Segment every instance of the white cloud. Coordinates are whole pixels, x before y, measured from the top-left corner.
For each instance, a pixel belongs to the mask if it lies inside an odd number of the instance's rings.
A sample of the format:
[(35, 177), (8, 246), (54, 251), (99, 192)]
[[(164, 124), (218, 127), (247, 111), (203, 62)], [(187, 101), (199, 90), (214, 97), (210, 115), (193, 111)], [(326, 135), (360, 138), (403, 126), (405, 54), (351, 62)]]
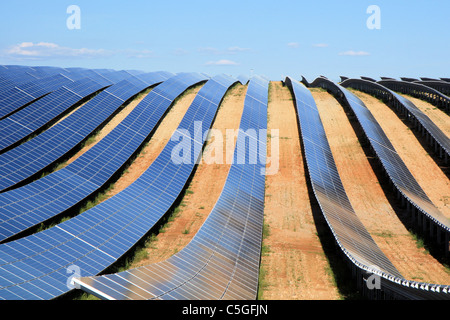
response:
[(238, 65), (238, 63), (230, 60), (222, 59), (223, 60), (214, 61), (210, 61), (205, 64), (207, 65), (226, 66), (231, 66)]
[(127, 49), (113, 50), (65, 47), (54, 43), (44, 42), (35, 43), (31, 42), (22, 42), (0, 51), (0, 55), (7, 58), (18, 60), (37, 60), (61, 58), (77, 58), (81, 59), (94, 58), (100, 58), (109, 57), (115, 55), (122, 55), (127, 58), (142, 59), (147, 59), (155, 56), (154, 52), (150, 50), (141, 50)]
[(323, 43), (319, 43), (317, 44), (313, 44), (313, 47), (324, 48), (330, 46), (327, 44)]
[(236, 46), (235, 46), (222, 50), (217, 48), (211, 47), (203, 47), (198, 49), (199, 52), (201, 53), (215, 55), (235, 54), (243, 52), (250, 51), (250, 49), (248, 48), (244, 48)]
[(363, 51), (356, 51), (351, 50), (347, 51), (339, 53), (339, 55), (348, 56), (366, 56), (370, 55), (370, 53)]
[(5, 55), (12, 58), (23, 59), (32, 59), (55, 58), (60, 58), (64, 57), (67, 58), (71, 57), (86, 58), (91, 58), (109, 55), (112, 53), (103, 49), (94, 49), (82, 48), (78, 49), (60, 46), (54, 43), (42, 42), (37, 43), (29, 42), (23, 42), (12, 46), (2, 52)]
[(176, 50), (175, 48), (174, 54), (178, 56), (181, 56), (189, 54), (189, 52), (183, 49), (179, 48), (177, 48)]
[(220, 54), (220, 50), (216, 48), (210, 47), (201, 47), (203, 48), (199, 48), (198, 51), (202, 53), (209, 54)]
[(243, 48), (237, 46), (231, 47), (230, 47), (225, 51), (231, 54), (235, 54), (241, 52), (245, 52), (251, 50), (248, 48)]
[(291, 42), (287, 44), (288, 47), (293, 48), (297, 48), (301, 45), (297, 42)]
[(150, 50), (137, 50), (128, 49), (121, 51), (129, 58), (144, 59), (154, 57), (154, 52)]

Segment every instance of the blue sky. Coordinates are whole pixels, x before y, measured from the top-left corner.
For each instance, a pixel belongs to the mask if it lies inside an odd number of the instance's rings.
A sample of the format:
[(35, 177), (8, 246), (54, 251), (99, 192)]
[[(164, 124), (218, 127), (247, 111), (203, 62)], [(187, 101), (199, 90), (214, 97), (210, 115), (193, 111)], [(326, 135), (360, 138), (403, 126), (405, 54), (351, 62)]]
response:
[[(196, 71), (211, 74), (226, 73), (234, 76), (256, 74), (264, 75), (273, 80), (280, 80), (287, 75), (297, 78), (303, 75), (310, 81), (321, 74), (338, 81), (340, 75), (358, 77), (362, 75), (378, 78), (382, 76), (401, 77), (450, 77), (450, 44), (448, 40), (450, 0), (411, 1), (401, 0), (331, 0), (311, 1), (291, 0), (267, 1), (263, 0), (217, 1), (212, 0), (170, 1), (43, 0), (37, 1), (0, 1), (0, 64), (43, 65), (70, 67), (125, 69), (136, 69), (146, 71), (164, 70), (173, 72)], [(77, 5), (80, 9), (81, 30), (67, 29), (66, 20), (71, 16), (66, 12), (69, 5)], [(380, 29), (370, 30), (365, 24), (371, 15), (366, 12), (369, 5), (377, 5), (381, 11)]]

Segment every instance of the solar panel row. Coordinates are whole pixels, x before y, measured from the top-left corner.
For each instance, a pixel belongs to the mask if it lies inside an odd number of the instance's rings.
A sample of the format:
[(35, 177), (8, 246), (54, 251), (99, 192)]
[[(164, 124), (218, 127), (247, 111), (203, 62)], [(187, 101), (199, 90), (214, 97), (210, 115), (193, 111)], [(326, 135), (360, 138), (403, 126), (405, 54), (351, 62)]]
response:
[(238, 138), (234, 154), (234, 162), (231, 166), (225, 185), (217, 202), (204, 224), (189, 244), (179, 252), (163, 262), (114, 274), (95, 277), (86, 277), (76, 280), (82, 289), (105, 299), (255, 299), (257, 293), (264, 205), (265, 178), (262, 173), (265, 167), (266, 133), (258, 137), (259, 150), (251, 149), (250, 145), (245, 149), (248, 160), (252, 152), (257, 152), (262, 158), (260, 163), (254, 164), (250, 163), (240, 164), (236, 163), (241, 143), (254, 138), (248, 135), (249, 129), (267, 131), (267, 111), (268, 81), (255, 76), (250, 81), (245, 100)]
[[(38, 101), (42, 98), (61, 87), (66, 85), (73, 86), (73, 82), (78, 81), (85, 78), (93, 80), (104, 86), (110, 85), (132, 75), (127, 72), (117, 71), (98, 71), (86, 69), (50, 69), (49, 76), (42, 78), (36, 78), (32, 77), (32, 80), (27, 82), (19, 81), (15, 84), (11, 79), (9, 84), (1, 81), (0, 86), (0, 119), (3, 119), (15, 113), (34, 101)], [(61, 73), (53, 74), (56, 70), (60, 70)]]
[(408, 81), (388, 80), (382, 80), (377, 82), (381, 85), (395, 91), (400, 92), (414, 96), (419, 97), (428, 101), (439, 108), (443, 109), (448, 113), (450, 110), (450, 97), (447, 96), (435, 89), (422, 84), (417, 80), (409, 82)]
[(25, 105), (48, 94), (64, 85), (67, 85), (74, 82), (69, 77), (61, 74), (57, 74), (43, 79), (37, 79), (13, 88), (0, 96), (0, 120), (10, 115), (18, 110)]
[[(340, 84), (344, 87), (350, 87), (369, 93), (385, 100), (395, 110), (402, 115), (406, 116), (409, 121), (413, 123), (414, 127), (423, 134), (426, 134), (428, 143), (434, 148), (436, 153), (447, 162), (450, 154), (450, 140), (444, 132), (422, 111), (409, 100), (391, 90), (392, 89), (396, 90), (396, 84), (404, 82), (393, 80), (385, 80), (374, 83), (358, 79), (348, 79)], [(406, 86), (415, 86), (415, 84), (413, 83), (406, 82)], [(401, 88), (405, 85), (400, 84)], [(421, 88), (419, 87), (414, 90), (418, 90)]]
[(71, 107), (81, 102), (94, 93), (112, 84), (101, 84), (85, 77), (84, 79), (76, 81), (60, 88), (4, 119), (0, 121), (0, 152), (16, 144), (30, 135), (37, 130), (42, 128)]
[(401, 77), (400, 79), (405, 82), (415, 82), (419, 80), (415, 78), (405, 77)]
[(419, 81), (415, 82), (418, 83), (434, 89), (438, 91), (447, 96), (450, 96), (450, 83), (440, 80), (421, 80), (423, 81)]
[(43, 68), (35, 69), (31, 67), (21, 66), (3, 66), (0, 70), (0, 93), (2, 94), (7, 91), (21, 84), (29, 82), (34, 80), (43, 78), (60, 73), (65, 69), (59, 68)]
[[(140, 240), (171, 207), (183, 189), (195, 166), (195, 162), (202, 150), (194, 145), (203, 146), (206, 136), (197, 140), (187, 137), (193, 143), (190, 148), (195, 150), (190, 154), (190, 163), (177, 164), (172, 159), (172, 153), (179, 143), (175, 139), (171, 139), (160, 154), (146, 171), (130, 186), (118, 194), (75, 217), (54, 227), (21, 239), (0, 245), (0, 299), (52, 299), (71, 290), (67, 287), (67, 268), (76, 265), (85, 276), (96, 275), (112, 264)], [(206, 128), (210, 127), (217, 111), (218, 105), (228, 88), (219, 83), (227, 79), (230, 86), (235, 80), (225, 76), (216, 76), (205, 84), (197, 95), (180, 124), (179, 129), (187, 130), (194, 137), (193, 123), (200, 120)]]
[[(358, 281), (365, 282), (370, 274), (376, 274), (383, 278), (381, 289), (390, 294), (402, 298), (422, 298), (426, 297), (450, 299), (445, 291), (443, 297), (436, 297), (435, 291), (430, 294), (427, 290), (420, 289), (426, 286), (431, 287), (435, 290), (448, 290), (450, 287), (406, 280), (395, 267), (377, 245), (367, 230), (357, 216), (348, 198), (339, 175), (318, 110), (312, 95), (308, 89), (288, 76), (285, 81), (293, 93), (308, 171), (314, 193), (327, 223), (344, 255), (351, 261), (353, 268), (358, 271)], [(410, 291), (404, 289), (410, 287), (419, 289)], [(368, 292), (367, 286), (363, 285), (361, 289)], [(313, 84), (321, 85), (316, 80)]]
[(22, 86), (35, 82), (38, 78), (43, 80), (56, 75), (63, 75), (74, 81), (84, 78), (97, 79), (99, 76), (110, 82), (115, 83), (133, 75), (141, 74), (143, 72), (129, 71), (118, 71), (106, 69), (95, 69), (73, 68), (41, 67), (9, 66), (3, 66), (0, 70), (0, 96), (3, 96), (7, 92), (15, 87), (23, 89)]
[(169, 108), (174, 99), (189, 87), (206, 79), (196, 74), (179, 74), (170, 78), (153, 89), (133, 110), (122, 122), (99, 142), (69, 165), (45, 177), (19, 188), (0, 194), (0, 242), (4, 240), (59, 214), (73, 207), (99, 189), (124, 165), (155, 129), (157, 125)]
[(240, 75), (236, 78), (243, 84), (244, 84), (244, 85), (248, 83), (249, 79), (249, 77), (245, 75)]
[(162, 71), (143, 75), (132, 76), (114, 85), (110, 86), (56, 125), (38, 135), (32, 139), (0, 155), (0, 191), (4, 191), (42, 171), (70, 151), (84, 140), (119, 109), (126, 101), (146, 88), (166, 80), (171, 75)]
[(331, 81), (325, 78), (318, 78), (310, 85), (315, 86), (319, 86), (329, 90), (344, 101), (354, 113), (365, 134), (372, 148), (393, 185), (393, 187), (398, 196), (410, 211), (412, 219), (421, 227), (424, 233), (429, 232), (433, 239), (439, 245), (443, 245), (447, 256), (448, 255), (449, 247), (450, 224), (449, 219), (442, 214), (431, 201), (417, 182), (402, 160), (376, 120), (361, 100), (342, 86)]

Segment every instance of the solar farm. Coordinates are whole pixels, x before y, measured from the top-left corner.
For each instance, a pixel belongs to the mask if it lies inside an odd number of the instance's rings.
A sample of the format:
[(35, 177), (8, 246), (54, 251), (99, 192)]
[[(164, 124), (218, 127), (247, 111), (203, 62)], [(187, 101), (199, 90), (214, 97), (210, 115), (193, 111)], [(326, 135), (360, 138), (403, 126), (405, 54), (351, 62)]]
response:
[(299, 74), (271, 80), (261, 75), (235, 77), (225, 74), (210, 75), (202, 73), (47, 67), (0, 65), (0, 300), (330, 300), (349, 299), (450, 300), (450, 120), (450, 80), (446, 78), (342, 78), (338, 83), (323, 76), (307, 80)]

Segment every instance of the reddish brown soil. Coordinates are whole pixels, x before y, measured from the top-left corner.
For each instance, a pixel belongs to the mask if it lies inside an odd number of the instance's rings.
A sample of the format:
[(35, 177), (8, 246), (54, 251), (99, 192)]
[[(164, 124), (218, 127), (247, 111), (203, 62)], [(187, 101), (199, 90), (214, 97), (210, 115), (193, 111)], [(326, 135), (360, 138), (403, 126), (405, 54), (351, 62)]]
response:
[[(339, 299), (339, 293), (332, 280), (329, 272), (330, 268), (325, 256), (318, 237), (316, 231), (306, 183), (298, 131), (295, 109), (290, 91), (279, 82), (271, 82), (269, 94), (270, 99), (268, 107), (268, 133), (271, 134), (271, 129), (279, 129), (279, 173), (266, 177), (265, 223), (270, 231), (269, 235), (264, 241), (264, 245), (269, 247), (269, 252), (262, 256), (262, 267), (265, 274), (264, 278), (265, 288), (261, 295), (263, 299), (289, 300), (302, 299), (315, 299), (330, 300)], [(269, 157), (273, 151), (269, 150)]]

